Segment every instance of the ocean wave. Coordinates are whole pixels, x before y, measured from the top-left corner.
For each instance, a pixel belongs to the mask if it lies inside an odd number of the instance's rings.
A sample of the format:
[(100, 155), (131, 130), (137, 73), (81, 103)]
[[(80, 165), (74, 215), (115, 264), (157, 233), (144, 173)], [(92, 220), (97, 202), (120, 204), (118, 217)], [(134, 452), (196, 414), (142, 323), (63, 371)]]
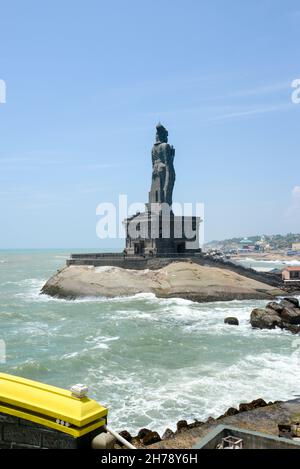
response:
[(15, 375), (19, 376), (30, 377), (32, 378), (36, 376), (40, 376), (40, 372), (41, 373), (49, 372), (49, 368), (42, 363), (36, 360), (30, 359), (29, 359), (24, 362), (16, 366), (12, 366), (11, 369)]
[(20, 282), (16, 281), (7, 281), (2, 283), (1, 282), (1, 286), (16, 285), (20, 286)]
[[(258, 356), (254, 354), (248, 354), (243, 358), (225, 366), (221, 363), (215, 363), (208, 367), (201, 364), (169, 374), (154, 368), (151, 372), (151, 381), (146, 380), (146, 376), (121, 371), (118, 375), (93, 368), (88, 370), (88, 379), (95, 396), (110, 407), (111, 420), (116, 428), (120, 430), (125, 428), (135, 433), (141, 426), (146, 426), (161, 433), (168, 427), (175, 429), (176, 421), (186, 419), (191, 422), (196, 419), (204, 420), (211, 416), (216, 418), (230, 407), (237, 407), (242, 402), (249, 401), (261, 397), (268, 401), (272, 400), (293, 398), (300, 390), (298, 380), (299, 359), (288, 355), (282, 356), (276, 353), (265, 353)], [(118, 392), (110, 392), (113, 388)]]
[[(93, 296), (89, 296), (80, 298), (72, 299), (66, 299), (58, 298), (43, 294), (40, 295), (40, 291), (38, 297), (40, 301), (47, 302), (59, 302), (72, 304), (81, 303), (109, 303), (130, 302), (136, 299), (151, 299), (155, 298), (155, 295), (150, 293), (150, 294), (144, 293), (146, 294), (140, 294), (129, 296), (119, 296), (110, 298), (110, 297)], [(151, 297), (147, 296), (151, 294)]]
[(283, 263), (286, 265), (294, 266), (298, 266), (300, 265), (300, 261), (298, 260), (291, 260), (289, 261), (284, 261)]
[[(226, 302), (197, 303), (179, 298), (158, 298), (152, 293), (142, 293), (128, 297), (106, 298), (81, 298), (71, 301), (39, 294), (53, 262), (53, 252), (49, 257), (49, 264), (41, 267), (35, 264), (29, 274), (24, 273), (26, 266), (11, 276), (2, 276), (2, 281), (16, 286), (0, 289), (5, 292), (0, 307), (0, 318), (10, 356), (3, 367), (3, 371), (68, 388), (76, 382), (84, 382), (90, 387), (90, 396), (110, 407), (110, 420), (115, 428), (121, 430), (125, 428), (134, 433), (144, 426), (163, 432), (167, 426), (175, 429), (176, 422), (184, 418), (191, 422), (195, 418), (203, 420), (210, 416), (217, 417), (229, 407), (259, 397), (269, 400), (288, 399), (300, 394), (298, 382), (299, 366), (296, 350), (292, 347), (295, 337), (286, 331), (252, 329), (249, 320), (252, 309), (266, 305), (267, 300), (237, 300)], [(241, 324), (237, 328), (223, 324), (226, 316), (236, 316)]]
[(237, 262), (243, 264), (247, 262), (247, 263), (254, 264), (263, 264), (261, 265), (270, 264), (275, 264), (296, 265), (300, 265), (300, 260), (290, 259), (292, 260), (282, 260), (278, 259), (274, 260), (263, 259), (245, 258), (243, 259), (238, 259)]

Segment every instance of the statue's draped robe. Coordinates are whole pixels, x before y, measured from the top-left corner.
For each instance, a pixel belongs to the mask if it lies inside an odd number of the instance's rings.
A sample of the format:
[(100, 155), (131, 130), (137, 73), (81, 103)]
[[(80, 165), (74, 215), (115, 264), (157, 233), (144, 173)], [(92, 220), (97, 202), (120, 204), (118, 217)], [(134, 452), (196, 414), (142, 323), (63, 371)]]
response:
[(174, 163), (175, 149), (167, 143), (158, 142), (154, 144), (152, 151), (152, 164), (153, 168), (152, 175), (152, 182), (150, 194), (150, 203), (166, 203), (172, 206), (172, 197), (175, 180), (175, 176)]

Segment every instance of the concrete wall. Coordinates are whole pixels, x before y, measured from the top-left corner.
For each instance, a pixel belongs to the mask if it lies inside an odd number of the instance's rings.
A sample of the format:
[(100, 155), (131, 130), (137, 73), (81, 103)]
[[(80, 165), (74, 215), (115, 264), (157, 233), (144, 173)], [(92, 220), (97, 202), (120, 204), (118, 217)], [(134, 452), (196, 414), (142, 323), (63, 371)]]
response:
[(0, 412), (0, 449), (87, 449), (91, 448), (91, 440), (102, 431), (98, 429), (80, 438), (75, 438), (62, 432), (37, 424), (33, 422), (6, 414)]
[(243, 449), (300, 449), (300, 444), (284, 438), (280, 438), (273, 435), (264, 434), (259, 432), (249, 431), (233, 427), (218, 426), (201, 440), (199, 442), (194, 448), (197, 449), (216, 449), (217, 445), (221, 442), (223, 437), (234, 436), (243, 440)]

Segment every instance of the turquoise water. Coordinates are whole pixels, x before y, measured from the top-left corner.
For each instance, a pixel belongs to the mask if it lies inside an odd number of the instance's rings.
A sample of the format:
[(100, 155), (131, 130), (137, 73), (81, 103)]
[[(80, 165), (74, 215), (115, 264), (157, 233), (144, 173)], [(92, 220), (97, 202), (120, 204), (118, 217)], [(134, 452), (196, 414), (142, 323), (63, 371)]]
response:
[[(300, 395), (299, 372), (299, 355), (294, 336), (284, 331), (254, 331), (249, 324), (249, 316), (253, 307), (264, 305), (264, 301), (241, 301), (199, 304), (179, 299), (162, 300), (148, 294), (128, 298), (79, 300), (70, 302), (39, 295), (40, 288), (49, 277), (64, 264), (69, 251), (0, 251), (0, 338), (6, 342), (6, 363), (0, 365), (2, 371), (68, 388), (73, 384), (84, 381), (89, 387), (91, 396), (110, 408), (110, 424), (118, 430), (127, 429), (133, 432), (144, 426), (163, 431), (167, 426), (174, 428), (177, 420), (185, 418), (190, 421), (220, 415), (229, 407), (259, 397), (269, 400), (286, 399)], [(229, 315), (238, 316), (240, 327), (225, 326), (222, 320)]]

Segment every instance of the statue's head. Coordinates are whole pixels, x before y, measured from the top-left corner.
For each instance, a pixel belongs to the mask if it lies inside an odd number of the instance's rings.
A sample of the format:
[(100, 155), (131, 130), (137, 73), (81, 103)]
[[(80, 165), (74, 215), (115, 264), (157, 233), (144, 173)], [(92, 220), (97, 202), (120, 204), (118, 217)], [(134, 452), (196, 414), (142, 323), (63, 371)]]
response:
[(166, 128), (160, 123), (158, 123), (156, 127), (156, 142), (167, 143), (168, 141), (168, 132)]

